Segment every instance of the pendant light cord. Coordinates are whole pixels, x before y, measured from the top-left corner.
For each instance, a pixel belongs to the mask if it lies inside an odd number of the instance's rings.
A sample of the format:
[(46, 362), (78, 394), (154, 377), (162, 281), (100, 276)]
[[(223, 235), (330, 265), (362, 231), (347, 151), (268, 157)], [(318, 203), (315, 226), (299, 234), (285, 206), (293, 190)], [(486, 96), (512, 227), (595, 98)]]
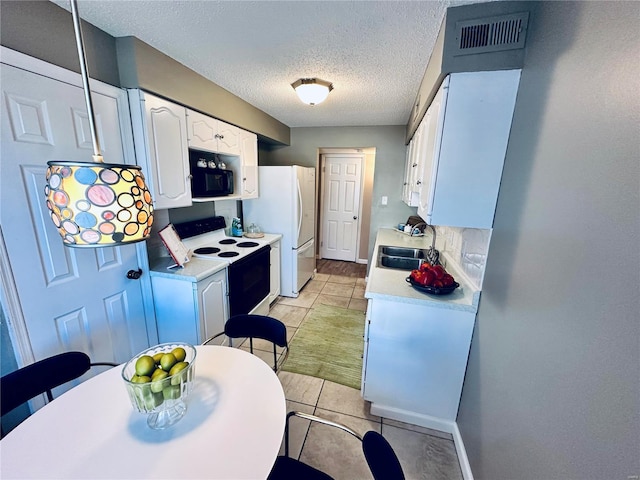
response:
[(83, 40), (80, 21), (77, 8), (77, 0), (70, 0), (71, 6), (71, 10), (74, 26), (75, 36), (78, 53), (85, 100), (87, 108), (89, 125), (91, 133), (94, 154), (93, 155), (93, 161), (102, 163), (103, 159), (97, 134), (95, 118), (89, 84), (89, 79), (87, 71), (87, 67)]

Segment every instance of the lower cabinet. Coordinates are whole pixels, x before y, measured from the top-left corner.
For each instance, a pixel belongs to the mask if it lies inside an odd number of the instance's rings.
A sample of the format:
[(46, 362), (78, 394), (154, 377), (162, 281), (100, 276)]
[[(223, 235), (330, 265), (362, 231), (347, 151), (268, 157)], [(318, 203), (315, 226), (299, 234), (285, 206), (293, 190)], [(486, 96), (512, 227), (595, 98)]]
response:
[(469, 311), (435, 307), (374, 298), (369, 299), (365, 332), (362, 390), (364, 399), (372, 402), (371, 413), (385, 417), (434, 428), (438, 427), (437, 421), (455, 422), (463, 383), (475, 319), (475, 311)]
[[(214, 335), (223, 331), (225, 323), (229, 316), (228, 304), (226, 268), (198, 282), (189, 281), (183, 278), (169, 278), (161, 276), (155, 276), (151, 277), (154, 299), (154, 303), (158, 333), (160, 343), (180, 341), (197, 345)], [(220, 336), (219, 343), (223, 342), (226, 337)]]
[(271, 248), (270, 255), (270, 283), (269, 304), (273, 303), (276, 300), (280, 293), (280, 248), (281, 242), (278, 240), (270, 244)]

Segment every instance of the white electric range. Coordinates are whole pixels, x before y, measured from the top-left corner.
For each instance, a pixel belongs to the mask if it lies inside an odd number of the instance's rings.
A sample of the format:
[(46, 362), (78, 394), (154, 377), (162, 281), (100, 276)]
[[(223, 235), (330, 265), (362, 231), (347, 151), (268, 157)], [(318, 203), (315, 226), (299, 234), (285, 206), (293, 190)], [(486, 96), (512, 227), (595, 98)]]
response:
[(249, 313), (269, 296), (270, 286), (270, 247), (267, 241), (258, 239), (249, 239), (241, 237), (230, 237), (226, 235), (225, 230), (226, 225), (224, 217), (217, 216), (174, 225), (176, 231), (184, 244), (192, 253), (194, 258), (223, 261), (229, 264), (227, 268), (229, 307), (229, 316)]
[(274, 241), (274, 235), (267, 235), (261, 239), (250, 239), (242, 237), (228, 237), (225, 233), (225, 222), (223, 217), (212, 217), (205, 219), (173, 225), (185, 246), (190, 251), (191, 259), (181, 268), (171, 268), (170, 257), (155, 260), (151, 266), (151, 273), (157, 329), (160, 343), (179, 341), (198, 344), (223, 330), (226, 320), (234, 315), (250, 313), (268, 314), (269, 308), (271, 248), (269, 243)]

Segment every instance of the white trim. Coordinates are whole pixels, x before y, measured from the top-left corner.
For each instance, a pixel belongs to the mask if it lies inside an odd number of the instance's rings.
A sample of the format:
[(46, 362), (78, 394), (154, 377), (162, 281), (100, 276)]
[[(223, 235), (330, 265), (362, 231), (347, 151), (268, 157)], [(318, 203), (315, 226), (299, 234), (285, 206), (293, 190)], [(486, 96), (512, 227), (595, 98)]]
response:
[(21, 306), (5, 244), (3, 234), (2, 227), (0, 224), (0, 280), (2, 305), (5, 310), (6, 316), (6, 320), (18, 367), (22, 367), (29, 364), (33, 363), (35, 359), (30, 342), (23, 311)]
[(370, 408), (371, 414), (400, 421), (432, 429), (441, 431), (446, 433), (453, 434), (456, 426), (454, 421), (422, 414), (376, 403), (372, 403)]
[(453, 440), (461, 470), (464, 480), (474, 480), (471, 468), (466, 452), (461, 434), (458, 427), (457, 423), (454, 424)]

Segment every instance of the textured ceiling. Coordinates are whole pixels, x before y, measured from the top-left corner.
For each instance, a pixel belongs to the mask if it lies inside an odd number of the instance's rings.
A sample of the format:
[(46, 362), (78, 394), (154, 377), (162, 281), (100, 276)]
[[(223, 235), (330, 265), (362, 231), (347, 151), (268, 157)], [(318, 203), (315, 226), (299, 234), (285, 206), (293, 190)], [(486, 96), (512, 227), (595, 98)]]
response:
[[(454, 0), (434, 1), (228, 1), (206, 0), (171, 1), (163, 0), (78, 0), (80, 17), (116, 37), (135, 36), (291, 127), (328, 126), (405, 125), (407, 121), (447, 6), (471, 2)], [(303, 77), (316, 77), (333, 82), (334, 88), (325, 103), (312, 107), (300, 103), (290, 84)], [(52, 0), (65, 9), (71, 8), (66, 0)]]

